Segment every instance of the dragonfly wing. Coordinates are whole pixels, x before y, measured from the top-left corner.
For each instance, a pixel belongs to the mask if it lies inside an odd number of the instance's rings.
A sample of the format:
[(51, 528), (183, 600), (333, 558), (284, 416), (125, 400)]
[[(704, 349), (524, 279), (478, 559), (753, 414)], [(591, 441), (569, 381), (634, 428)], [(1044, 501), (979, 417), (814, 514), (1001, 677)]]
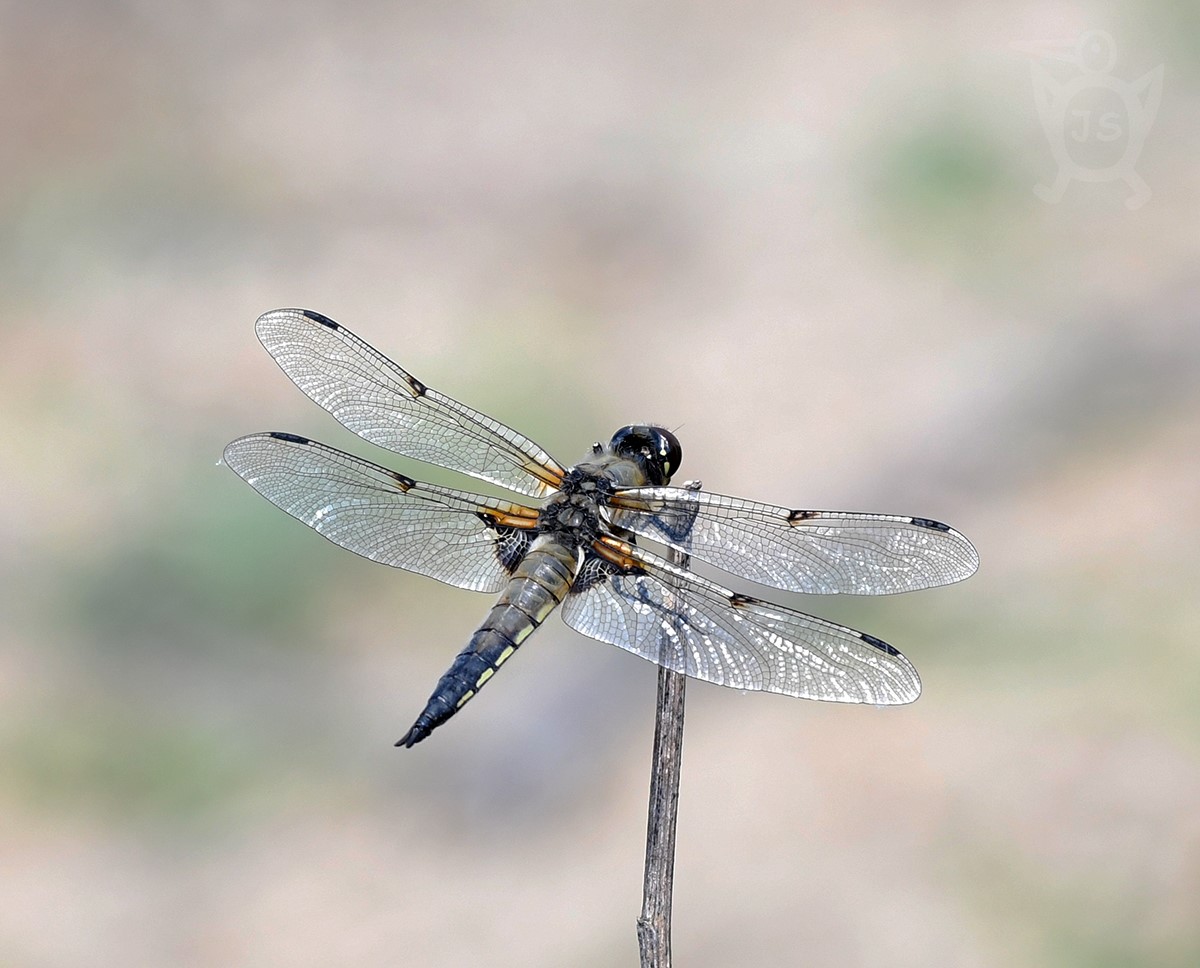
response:
[(733, 592), (634, 546), (606, 536), (592, 546), (561, 610), (567, 624), (586, 635), (616, 645), (679, 673), (738, 689), (765, 691), (818, 700), (888, 705), (912, 702), (920, 693), (920, 678), (911, 663), (892, 646), (869, 635), (802, 613)]
[(529, 547), (536, 522), (536, 509), (420, 482), (322, 444), (290, 434), (255, 434), (231, 442), (224, 451), (224, 461), (260, 494), (331, 541), (366, 558), (468, 589), (495, 592), (501, 590)]
[(890, 594), (952, 583), (972, 575), (979, 565), (978, 554), (966, 537), (948, 526), (925, 518), (849, 512), (794, 510), (714, 493), (671, 487), (649, 487), (620, 490), (610, 500), (611, 523), (665, 544), (736, 575), (780, 589), (815, 594)]
[(262, 314), (255, 327), (260, 340), (285, 373), (306, 394), (349, 429), (374, 444), (407, 457), (437, 465), (487, 481), (528, 496), (541, 497), (558, 486), (565, 471), (544, 449), (509, 427), (425, 385), (341, 325), (311, 310), (282, 309)]

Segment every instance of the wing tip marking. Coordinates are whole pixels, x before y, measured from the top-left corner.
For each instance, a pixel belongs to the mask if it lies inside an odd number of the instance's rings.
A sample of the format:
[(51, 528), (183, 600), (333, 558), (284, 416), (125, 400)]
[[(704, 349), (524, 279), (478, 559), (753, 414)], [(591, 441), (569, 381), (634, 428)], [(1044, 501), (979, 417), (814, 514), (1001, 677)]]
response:
[(334, 330), (341, 330), (342, 328), (337, 322), (322, 314), (312, 310), (303, 309), (299, 311), (301, 315), (321, 325)]
[(921, 517), (910, 517), (910, 523), (915, 526), (945, 533), (949, 533), (952, 529), (947, 525), (941, 522)]
[(862, 641), (892, 656), (900, 656), (901, 654), (898, 649), (888, 643), (869, 634), (860, 632), (858, 634)]
[(286, 432), (270, 432), (266, 435), (272, 438), (281, 440), (292, 443), (307, 445), (313, 443), (310, 439), (302, 436)]

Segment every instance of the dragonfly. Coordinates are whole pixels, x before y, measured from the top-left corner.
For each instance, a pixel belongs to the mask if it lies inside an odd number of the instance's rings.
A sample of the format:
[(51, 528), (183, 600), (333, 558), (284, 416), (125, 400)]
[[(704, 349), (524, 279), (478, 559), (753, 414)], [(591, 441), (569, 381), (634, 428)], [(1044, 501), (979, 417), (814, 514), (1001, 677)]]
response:
[[(378, 562), (499, 598), (436, 686), (423, 710), (396, 746), (412, 747), (461, 710), (556, 609), (569, 627), (677, 672), (732, 688), (833, 702), (893, 705), (915, 701), (922, 687), (916, 669), (894, 646), (868, 634), (728, 588), (690, 569), (692, 558), (756, 584), (795, 593), (866, 595), (899, 593), (958, 582), (977, 571), (979, 554), (961, 532), (924, 517), (793, 509), (705, 491), (695, 482), (670, 486), (683, 458), (680, 442), (669, 429), (649, 424), (627, 425), (568, 468), (523, 434), (423, 383), (338, 323), (310, 309), (280, 309), (263, 314), (255, 324), (259, 340), (287, 376), (308, 396), (359, 437), (396, 454), (489, 482), (519, 499), (506, 500), (425, 482), (294, 433), (258, 433), (232, 441), (224, 450), (224, 462), (263, 497), (337, 545)], [(641, 538), (665, 549), (661, 554), (638, 542)]]

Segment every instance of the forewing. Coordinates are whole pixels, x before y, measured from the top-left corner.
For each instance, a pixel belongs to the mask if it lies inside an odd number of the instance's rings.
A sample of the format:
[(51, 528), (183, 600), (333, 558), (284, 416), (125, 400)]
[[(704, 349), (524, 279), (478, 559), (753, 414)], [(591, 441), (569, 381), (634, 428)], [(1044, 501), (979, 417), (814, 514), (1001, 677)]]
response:
[(771, 692), (817, 700), (888, 705), (912, 702), (920, 694), (920, 679), (914, 667), (896, 649), (879, 639), (815, 617), (733, 592), (631, 545), (604, 538), (589, 551), (561, 611), (566, 623), (584, 634), (615, 645), (688, 676), (735, 688)]
[(258, 434), (234, 440), (224, 451), (224, 461), (261, 495), (335, 544), (375, 561), (414, 572), (466, 589), (495, 592), (501, 590), (530, 543), (537, 511), (523, 506), (417, 481), (317, 442), (289, 434)]
[(746, 579), (785, 590), (816, 594), (890, 594), (952, 583), (972, 575), (979, 565), (978, 553), (963, 535), (946, 525), (924, 518), (846, 512), (793, 510), (718, 494), (671, 487), (648, 487), (620, 490), (610, 499), (611, 523), (663, 543)]
[(317, 313), (298, 309), (280, 309), (262, 315), (255, 326), (260, 341), (295, 385), (349, 429), (374, 444), (403, 455), (485, 480), (525, 495), (540, 497), (557, 487), (565, 470), (544, 450), (520, 433), (426, 386), (341, 325)]

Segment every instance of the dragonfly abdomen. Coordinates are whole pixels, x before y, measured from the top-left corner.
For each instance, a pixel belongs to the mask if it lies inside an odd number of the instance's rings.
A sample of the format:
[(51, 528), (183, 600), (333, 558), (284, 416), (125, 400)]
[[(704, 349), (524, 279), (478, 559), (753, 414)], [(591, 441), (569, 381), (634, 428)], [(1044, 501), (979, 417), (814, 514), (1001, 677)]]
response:
[(424, 710), (410, 729), (396, 745), (410, 747), (423, 739), (465, 705), (515, 652), (525, 640), (563, 600), (569, 590), (578, 566), (577, 554), (565, 545), (541, 536), (519, 564), (495, 605), (446, 673), (440, 679)]

